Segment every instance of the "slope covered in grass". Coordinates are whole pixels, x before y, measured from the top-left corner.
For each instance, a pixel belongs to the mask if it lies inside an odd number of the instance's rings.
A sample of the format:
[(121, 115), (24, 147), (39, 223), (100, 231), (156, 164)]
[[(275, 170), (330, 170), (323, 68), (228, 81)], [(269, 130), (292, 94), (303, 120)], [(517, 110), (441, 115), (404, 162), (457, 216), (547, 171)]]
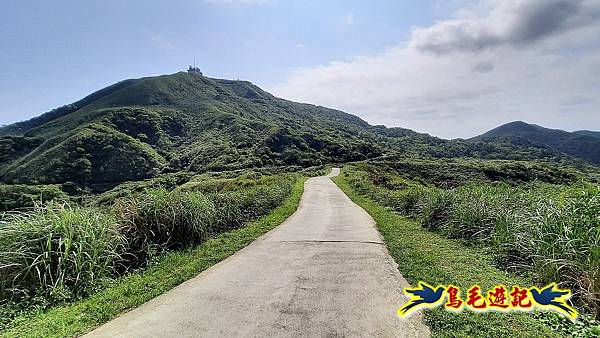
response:
[[(334, 110), (277, 99), (248, 82), (220, 80), (184, 73), (171, 75), (140, 79), (106, 91), (105, 95), (97, 95), (83, 103), (73, 104), (76, 108), (48, 118), (2, 129), (7, 134), (9, 129), (13, 135), (2, 139), (6, 146), (0, 153), (8, 160), (0, 166), (0, 179), (13, 183), (49, 183), (71, 181), (81, 184), (134, 180), (156, 176), (160, 171), (201, 170), (223, 170), (274, 165), (317, 165), (321, 163), (361, 159), (381, 155), (374, 134), (362, 135), (369, 125), (357, 117)], [(62, 163), (77, 163), (84, 167), (91, 162), (91, 180), (68, 171)], [(122, 163), (121, 159), (129, 159), (133, 163)], [(125, 170), (116, 171), (111, 169), (120, 166)]]
[[(398, 264), (400, 271), (413, 285), (422, 280), (434, 285), (443, 284), (450, 284), (458, 286), (463, 290), (475, 284), (487, 289), (501, 283), (505, 285), (529, 285), (535, 280), (534, 276), (528, 275), (519, 276), (498, 268), (497, 262), (489, 247), (478, 245), (468, 245), (463, 240), (448, 238), (446, 234), (428, 230), (421, 226), (420, 220), (413, 220), (399, 214), (394, 209), (402, 212), (398, 200), (383, 191), (381, 187), (375, 187), (372, 181), (365, 181), (363, 176), (354, 169), (346, 168), (341, 176), (334, 179), (337, 185), (373, 217), (390, 253)], [(439, 308), (425, 311), (426, 321), (436, 337), (551, 337), (576, 336), (591, 337), (600, 334), (600, 324), (591, 317), (584, 315), (575, 323), (552, 313), (515, 313), (511, 314), (499, 313), (476, 313), (469, 311), (454, 313)], [(407, 202), (412, 199), (407, 194), (403, 201)]]

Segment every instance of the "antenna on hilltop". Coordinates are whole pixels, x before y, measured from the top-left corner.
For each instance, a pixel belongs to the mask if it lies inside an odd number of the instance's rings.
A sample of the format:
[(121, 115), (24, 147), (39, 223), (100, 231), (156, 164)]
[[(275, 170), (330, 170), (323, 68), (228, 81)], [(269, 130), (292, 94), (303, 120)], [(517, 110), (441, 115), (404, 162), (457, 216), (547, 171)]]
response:
[(194, 61), (193, 65), (194, 66), (190, 65), (188, 70), (187, 72), (191, 74), (202, 75), (203, 75), (199, 68), (196, 67), (195, 58), (193, 59)]

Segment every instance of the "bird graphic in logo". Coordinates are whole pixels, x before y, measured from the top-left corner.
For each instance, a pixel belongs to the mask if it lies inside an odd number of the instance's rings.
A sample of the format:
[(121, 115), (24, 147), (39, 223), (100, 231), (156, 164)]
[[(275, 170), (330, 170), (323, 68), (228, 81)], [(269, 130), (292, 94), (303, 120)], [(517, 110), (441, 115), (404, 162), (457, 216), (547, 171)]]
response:
[(575, 318), (577, 316), (577, 312), (564, 301), (571, 296), (571, 292), (568, 290), (564, 290), (556, 288), (556, 283), (553, 283), (541, 289), (534, 287), (530, 289), (531, 294), (537, 304), (543, 307), (549, 308), (563, 313), (571, 318)]
[(441, 286), (435, 288), (428, 284), (420, 280), (417, 287), (412, 289), (404, 289), (405, 293), (411, 297), (409, 301), (402, 307), (396, 312), (400, 316), (405, 316), (418, 308), (423, 307), (433, 307), (442, 301), (442, 297), (444, 293), (445, 288)]

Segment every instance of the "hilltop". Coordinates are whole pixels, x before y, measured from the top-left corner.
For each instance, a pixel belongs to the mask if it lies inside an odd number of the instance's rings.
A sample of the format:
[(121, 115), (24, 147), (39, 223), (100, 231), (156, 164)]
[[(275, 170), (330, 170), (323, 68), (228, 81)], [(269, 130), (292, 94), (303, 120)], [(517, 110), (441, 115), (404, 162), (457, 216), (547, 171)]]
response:
[(473, 139), (489, 142), (505, 141), (515, 144), (526, 144), (532, 147), (550, 149), (576, 157), (581, 158), (593, 163), (600, 164), (600, 132), (590, 131), (585, 130), (579, 131), (569, 132), (562, 130), (545, 128), (534, 124), (530, 124), (520, 121), (514, 121), (495, 128)]

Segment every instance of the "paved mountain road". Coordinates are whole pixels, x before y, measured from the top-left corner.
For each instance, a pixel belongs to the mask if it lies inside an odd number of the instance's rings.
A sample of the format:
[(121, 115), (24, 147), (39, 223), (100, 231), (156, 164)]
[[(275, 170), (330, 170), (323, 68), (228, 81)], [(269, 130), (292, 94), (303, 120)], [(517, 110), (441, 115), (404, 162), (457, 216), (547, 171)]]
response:
[[(366, 212), (355, 204), (327, 177), (317, 177), (307, 180), (299, 209), (281, 225), (230, 257), (179, 286), (91, 332), (87, 337), (255, 337), (342, 336), (416, 337), (429, 335), (429, 330), (418, 315), (402, 320), (395, 313), (407, 298), (400, 292), (407, 283), (398, 272), (383, 243), (372, 219)], [(337, 175), (340, 169), (333, 169), (331, 176)]]

